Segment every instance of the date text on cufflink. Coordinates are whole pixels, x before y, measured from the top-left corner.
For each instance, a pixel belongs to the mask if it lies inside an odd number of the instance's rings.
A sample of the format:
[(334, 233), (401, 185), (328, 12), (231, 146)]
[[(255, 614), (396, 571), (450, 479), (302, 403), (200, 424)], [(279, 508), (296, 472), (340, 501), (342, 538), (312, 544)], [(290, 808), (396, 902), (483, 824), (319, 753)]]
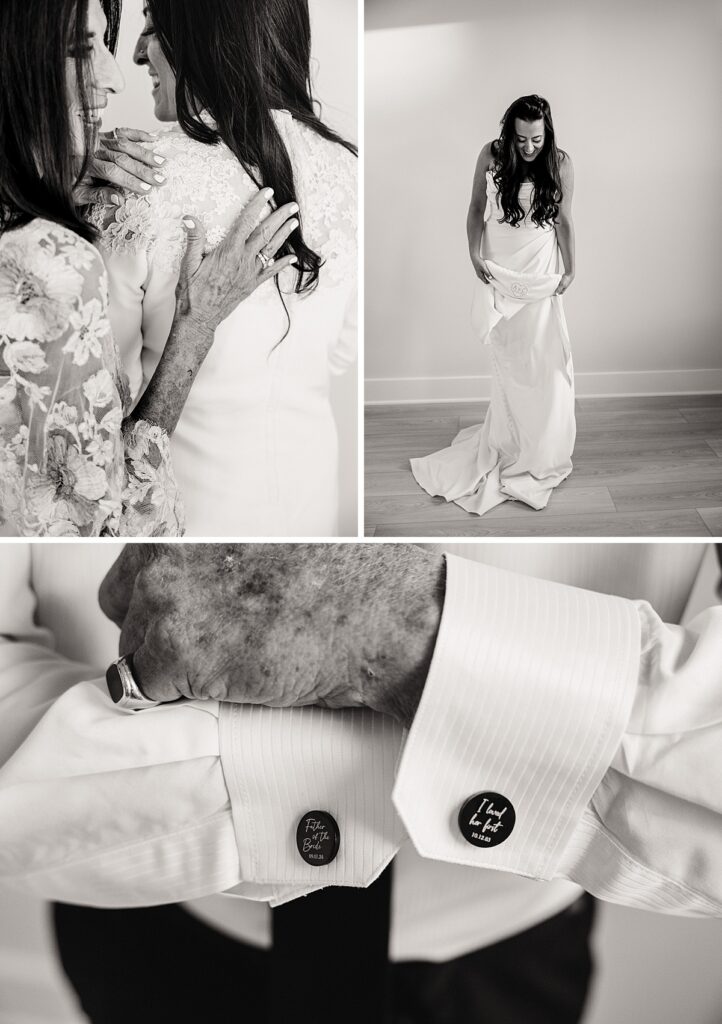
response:
[(459, 828), (465, 840), (471, 844), (481, 848), (489, 848), (499, 845), (509, 838), (514, 827), (516, 818), (513, 806), (507, 798), (496, 792), (486, 791), (474, 795), (465, 802), (459, 811), (458, 820)]
[(338, 826), (334, 818), (327, 812), (315, 810), (305, 813), (298, 824), (296, 835), (296, 842), (298, 851), (303, 860), (313, 866), (323, 866), (332, 862), (337, 855), (340, 844), (340, 834)]

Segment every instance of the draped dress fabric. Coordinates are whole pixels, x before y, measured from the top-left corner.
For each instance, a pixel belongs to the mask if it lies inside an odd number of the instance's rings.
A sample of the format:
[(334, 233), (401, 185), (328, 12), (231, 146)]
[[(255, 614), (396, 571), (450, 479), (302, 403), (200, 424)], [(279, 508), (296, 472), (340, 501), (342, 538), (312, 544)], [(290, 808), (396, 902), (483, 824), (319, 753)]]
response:
[(480, 516), (506, 500), (515, 499), (539, 510), (547, 505), (552, 491), (571, 474), (575, 434), (573, 368), (562, 298), (554, 294), (562, 274), (563, 265), (553, 225), (536, 226), (529, 215), (532, 201), (532, 182), (520, 185), (519, 202), (526, 216), (516, 227), (501, 221), (502, 211), (492, 174), (489, 170), (482, 252), (493, 278), (490, 286), (478, 280), (472, 311), (473, 327), (490, 350), (492, 369), (492, 397), (484, 424), (464, 428), (446, 449), (411, 461), (411, 469), (418, 483), (431, 495), (441, 496)]
[[(331, 377), (351, 366), (355, 356), (356, 262), (356, 160), (344, 147), (324, 139), (283, 111), (274, 111), (274, 120), (291, 160), (304, 238), (323, 260), (318, 285), (310, 294), (295, 294), (296, 272), (286, 270), (279, 279), (282, 296), (272, 280), (259, 287), (216, 330), (213, 346), (197, 376), (171, 440), (173, 464), (185, 508), (187, 534), (197, 536), (324, 536), (338, 533), (338, 445), (330, 398)], [(111, 322), (134, 396), (142, 393), (160, 359), (173, 320), (177, 279), (185, 247), (184, 215), (196, 217), (205, 228), (207, 250), (218, 246), (245, 205), (257, 194), (258, 186), (225, 144), (210, 146), (191, 139), (175, 124), (159, 130), (149, 147), (165, 159), (166, 184), (146, 196), (123, 194), (119, 207), (96, 207), (91, 214), (109, 273)]]

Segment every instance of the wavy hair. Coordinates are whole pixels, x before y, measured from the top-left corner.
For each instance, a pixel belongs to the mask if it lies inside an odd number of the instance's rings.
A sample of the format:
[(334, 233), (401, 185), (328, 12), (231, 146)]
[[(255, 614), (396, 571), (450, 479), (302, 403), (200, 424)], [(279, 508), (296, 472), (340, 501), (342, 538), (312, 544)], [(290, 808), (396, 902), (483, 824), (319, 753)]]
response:
[[(308, 0), (207, 0), (201, 7), (196, 0), (147, 0), (147, 6), (161, 49), (176, 75), (176, 104), (179, 124), (189, 137), (211, 146), (223, 140), (257, 185), (274, 189), (274, 201), (279, 207), (297, 198), (291, 160), (271, 113), (282, 108), (324, 138), (357, 154), (357, 149), (325, 124), (317, 112), (310, 84), (311, 35)], [(304, 241), (302, 213), (298, 225), (278, 255), (294, 253), (297, 258), (296, 293), (310, 291), (317, 285), (322, 258)], [(207, 111), (216, 125), (211, 126), (200, 116)]]
[[(525, 215), (518, 198), (520, 184), (527, 176), (533, 182), (533, 195), (530, 213), (532, 221), (539, 226), (552, 223), (556, 220), (563, 195), (559, 168), (560, 160), (567, 155), (557, 148), (550, 104), (543, 97), (533, 94), (518, 98), (508, 107), (500, 123), (501, 131), (499, 138), (492, 143), (492, 151), (496, 164), (492, 174), (498, 193), (503, 215), (502, 221), (516, 226), (523, 220)], [(543, 120), (545, 133), (544, 146), (534, 161), (527, 163), (519, 159), (515, 142), (515, 122), (517, 118), (526, 121)]]
[[(95, 236), (76, 208), (73, 191), (85, 171), (92, 142), (92, 130), (86, 117), (84, 152), (79, 160), (74, 148), (67, 97), (67, 59), (73, 57), (81, 104), (85, 112), (89, 111), (89, 83), (87, 52), (88, 0), (3, 0), (0, 4), (0, 36), (3, 46), (3, 57), (0, 63), (0, 234), (41, 217), (66, 227), (92, 242)], [(121, 0), (101, 0), (108, 22), (107, 44), (113, 50), (117, 39)]]

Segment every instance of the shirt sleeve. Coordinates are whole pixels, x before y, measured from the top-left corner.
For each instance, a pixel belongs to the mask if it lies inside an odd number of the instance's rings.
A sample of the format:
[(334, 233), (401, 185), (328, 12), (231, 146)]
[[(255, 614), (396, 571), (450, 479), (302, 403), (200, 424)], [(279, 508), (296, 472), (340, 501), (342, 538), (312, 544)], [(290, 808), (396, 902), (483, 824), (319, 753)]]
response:
[[(30, 721), (5, 748), (8, 759), (0, 771), (0, 878), (43, 896), (102, 906), (150, 905), (224, 891), (276, 905), (329, 884), (368, 886), (409, 836), (421, 855), (442, 861), (516, 873), (539, 879), (569, 878), (600, 897), (632, 906), (697, 916), (722, 914), (720, 820), (722, 608), (708, 609), (685, 628), (665, 625), (648, 605), (520, 576), (448, 556), (446, 597), (440, 630), (422, 701), (408, 737), (392, 721), (367, 711), (288, 710), (189, 701), (132, 714), (115, 708), (90, 669), (59, 660), (35, 626), (22, 626), (32, 605), (27, 582), (10, 595), (13, 612), (0, 631), (14, 640), (0, 645), (0, 736), (7, 736), (10, 705), (31, 707)], [(296, 832), (303, 818), (317, 812), (331, 817), (338, 827), (338, 855), (319, 866), (301, 857)], [(474, 816), (476, 836), (497, 838), (494, 844), (473, 845), (460, 830)], [(458, 813), (472, 801), (466, 822)]]
[[(68, 660), (55, 650), (53, 634), (36, 624), (31, 545), (12, 544), (0, 551), (0, 881), (44, 898), (95, 906), (124, 907), (171, 903), (224, 891), (275, 905), (329, 884), (368, 885), (395, 854), (405, 834), (390, 799), (401, 742), (401, 731), (391, 720), (363, 711), (280, 710), (184, 701), (135, 713), (118, 709), (109, 699), (100, 668)], [(341, 831), (338, 857), (328, 865), (315, 866), (302, 859), (295, 842), (299, 820), (311, 810), (331, 814)]]
[(441, 627), (424, 693), (403, 754), (392, 799), (420, 855), (457, 864), (507, 871), (538, 879), (569, 878), (599, 897), (632, 906), (690, 915), (720, 915), (722, 906), (722, 608), (710, 608), (685, 627), (664, 625), (649, 605), (528, 578), (447, 555), (447, 585)]

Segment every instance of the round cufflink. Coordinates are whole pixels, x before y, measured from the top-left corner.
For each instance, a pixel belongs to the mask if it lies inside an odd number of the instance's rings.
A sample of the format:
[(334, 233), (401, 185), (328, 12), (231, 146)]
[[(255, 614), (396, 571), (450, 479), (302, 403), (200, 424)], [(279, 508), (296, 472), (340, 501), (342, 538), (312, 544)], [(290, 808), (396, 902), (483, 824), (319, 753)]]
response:
[(340, 833), (336, 820), (327, 812), (315, 810), (304, 813), (298, 824), (296, 834), (296, 842), (298, 851), (303, 860), (311, 866), (324, 866), (332, 862), (338, 854), (340, 843)]
[(510, 800), (499, 793), (487, 791), (476, 794), (468, 799), (461, 808), (458, 815), (458, 826), (465, 840), (472, 845), (486, 849), (499, 845), (509, 838), (515, 825), (516, 818), (514, 808)]

